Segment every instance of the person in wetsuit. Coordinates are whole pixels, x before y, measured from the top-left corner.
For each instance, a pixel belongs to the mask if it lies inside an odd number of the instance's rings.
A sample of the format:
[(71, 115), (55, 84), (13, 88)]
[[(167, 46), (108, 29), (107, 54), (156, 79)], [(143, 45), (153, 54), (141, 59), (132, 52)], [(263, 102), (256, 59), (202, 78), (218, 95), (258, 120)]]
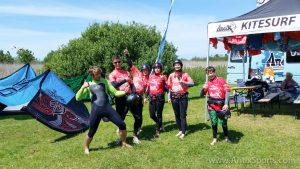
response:
[(177, 59), (173, 62), (174, 72), (169, 75), (168, 81), (169, 93), (169, 97), (168, 102), (173, 104), (172, 105), (175, 116), (176, 122), (179, 130), (179, 132), (175, 135), (181, 139), (185, 138), (187, 123), (186, 118), (187, 114), (188, 102), (188, 87), (195, 85), (193, 80), (188, 73), (182, 71), (183, 64), (181, 60)]
[(121, 97), (125, 95), (125, 94), (128, 89), (124, 89), (124, 91), (118, 91), (111, 85), (109, 81), (101, 77), (101, 72), (102, 72), (101, 68), (95, 67), (95, 66), (91, 68), (90, 67), (89, 72), (92, 78), (92, 82), (85, 82), (80, 89), (76, 94), (76, 100), (82, 100), (84, 96), (88, 93), (90, 94), (91, 102), (91, 107), (90, 124), (90, 128), (85, 140), (84, 146), (84, 150), (85, 154), (89, 154), (89, 147), (94, 135), (96, 132), (100, 123), (101, 119), (104, 117), (108, 118), (109, 120), (119, 127), (121, 135), (122, 145), (124, 147), (132, 147), (126, 143), (126, 138), (127, 134), (126, 129), (126, 125), (118, 113), (112, 108), (109, 94), (117, 97)]
[(213, 135), (213, 140), (210, 145), (215, 145), (217, 142), (217, 137), (218, 121), (222, 126), (223, 130), (225, 139), (226, 142), (231, 143), (231, 142), (228, 137), (228, 133), (227, 118), (223, 117), (221, 113), (219, 112), (224, 111), (228, 111), (230, 89), (225, 80), (221, 77), (217, 77), (216, 74), (214, 66), (210, 66), (205, 69), (205, 70), (209, 80), (205, 84), (202, 89), (200, 93), (200, 96), (204, 96), (204, 95), (208, 94), (208, 98), (207, 105), (208, 110), (212, 127)]

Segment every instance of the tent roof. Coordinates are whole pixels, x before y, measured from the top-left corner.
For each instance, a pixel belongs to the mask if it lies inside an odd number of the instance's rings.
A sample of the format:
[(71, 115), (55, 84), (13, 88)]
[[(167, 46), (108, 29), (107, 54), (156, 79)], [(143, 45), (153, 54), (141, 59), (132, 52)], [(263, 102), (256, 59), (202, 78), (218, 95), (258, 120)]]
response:
[(253, 34), (271, 32), (300, 31), (300, 0), (271, 0), (259, 7), (243, 15), (233, 18), (211, 23), (208, 24), (208, 38), (217, 37), (222, 37), (238, 35)]
[(271, 0), (269, 1), (263, 5), (247, 13), (240, 16), (229, 19), (227, 19), (219, 22), (226, 22), (231, 21), (244, 20), (261, 18), (286, 15), (300, 14), (300, 0)]

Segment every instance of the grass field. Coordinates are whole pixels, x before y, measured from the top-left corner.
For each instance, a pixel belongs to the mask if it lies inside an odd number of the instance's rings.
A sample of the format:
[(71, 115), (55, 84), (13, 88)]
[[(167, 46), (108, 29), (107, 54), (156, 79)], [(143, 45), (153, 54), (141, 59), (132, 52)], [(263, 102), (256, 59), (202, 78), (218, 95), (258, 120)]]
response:
[[(141, 136), (141, 145), (134, 145), (132, 149), (122, 148), (114, 144), (114, 141), (117, 137), (115, 133), (116, 127), (111, 123), (107, 123), (101, 122), (100, 126), (91, 145), (91, 154), (88, 156), (83, 153), (83, 142), (86, 132), (76, 135), (66, 135), (50, 129), (28, 115), (4, 116), (0, 116), (0, 168), (26, 168), (30, 169), (35, 168), (245, 168), (289, 168), (300, 168), (300, 120), (294, 120), (292, 109), (287, 107), (280, 110), (276, 110), (274, 115), (270, 117), (259, 114), (254, 118), (248, 109), (238, 117), (235, 112), (229, 122), (229, 132), (234, 144), (228, 144), (222, 140), (222, 133), (219, 126), (220, 140), (215, 146), (210, 146), (212, 132), (209, 122), (204, 123), (205, 99), (197, 97), (200, 86), (197, 86), (190, 89), (190, 97), (188, 113), (188, 128), (187, 135), (183, 141), (175, 137), (177, 130), (172, 109), (170, 104), (166, 104), (163, 115), (166, 132), (162, 133), (159, 138), (153, 138), (155, 131), (155, 126), (153, 121), (149, 118), (148, 107), (145, 105), (143, 129)], [(128, 142), (132, 145), (133, 116), (127, 115), (126, 122), (128, 131)]]

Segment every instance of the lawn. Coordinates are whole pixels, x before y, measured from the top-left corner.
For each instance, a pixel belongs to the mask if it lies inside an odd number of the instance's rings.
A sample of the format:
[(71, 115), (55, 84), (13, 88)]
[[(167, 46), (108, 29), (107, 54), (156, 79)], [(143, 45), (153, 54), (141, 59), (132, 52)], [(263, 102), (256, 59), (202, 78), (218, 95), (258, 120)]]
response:
[[(124, 148), (115, 145), (114, 141), (117, 137), (116, 132), (116, 127), (111, 123), (103, 122), (102, 121), (91, 145), (91, 154), (88, 156), (83, 153), (83, 142), (86, 132), (75, 135), (66, 135), (50, 129), (28, 115), (4, 116), (0, 116), (0, 168), (26, 168), (30, 169), (35, 168), (252, 168), (300, 168), (300, 120), (294, 120), (293, 107), (283, 107), (279, 110), (274, 106), (275, 113), (271, 117), (258, 113), (255, 118), (247, 108), (239, 117), (234, 111), (229, 123), (229, 132), (234, 144), (229, 144), (223, 141), (221, 128), (219, 125), (219, 142), (214, 146), (210, 145), (212, 134), (210, 122), (205, 122), (204, 118), (205, 104), (205, 99), (198, 97), (200, 85), (190, 89), (190, 98), (188, 112), (188, 128), (187, 135), (183, 141), (175, 137), (177, 130), (171, 105), (166, 103), (163, 114), (166, 132), (162, 133), (159, 138), (154, 138), (155, 128), (154, 122), (149, 118), (148, 105), (145, 106), (143, 128), (141, 135), (142, 144), (134, 145), (132, 149)], [(132, 144), (133, 117), (129, 114), (126, 119), (128, 131), (128, 142)], [(260, 110), (258, 106), (256, 110)]]

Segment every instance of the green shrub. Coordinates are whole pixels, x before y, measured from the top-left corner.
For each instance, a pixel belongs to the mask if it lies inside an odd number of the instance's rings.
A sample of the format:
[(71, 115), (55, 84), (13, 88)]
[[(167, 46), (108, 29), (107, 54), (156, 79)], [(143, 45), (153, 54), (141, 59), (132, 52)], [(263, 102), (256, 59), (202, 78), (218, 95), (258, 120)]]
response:
[[(113, 23), (104, 22), (106, 23), (100, 24), (96, 23), (88, 27), (86, 31), (82, 33), (81, 37), (76, 39), (70, 40), (68, 44), (55, 51), (50, 52), (44, 60), (45, 66), (52, 69), (56, 74), (62, 78), (69, 78), (84, 74), (91, 65), (98, 65), (102, 67), (104, 74), (109, 74), (114, 68), (112, 64), (112, 57), (115, 55), (120, 55), (123, 62), (123, 67), (126, 68), (126, 59), (123, 55), (123, 50), (127, 47), (131, 58), (136, 66), (139, 67), (143, 64), (147, 63), (151, 65), (154, 63), (157, 56), (161, 36), (155, 27), (151, 27), (136, 23), (127, 24)], [(162, 59), (162, 63), (164, 67), (164, 73), (168, 74), (173, 70), (172, 64), (176, 57), (175, 53), (177, 49), (170, 43), (166, 42)]]

